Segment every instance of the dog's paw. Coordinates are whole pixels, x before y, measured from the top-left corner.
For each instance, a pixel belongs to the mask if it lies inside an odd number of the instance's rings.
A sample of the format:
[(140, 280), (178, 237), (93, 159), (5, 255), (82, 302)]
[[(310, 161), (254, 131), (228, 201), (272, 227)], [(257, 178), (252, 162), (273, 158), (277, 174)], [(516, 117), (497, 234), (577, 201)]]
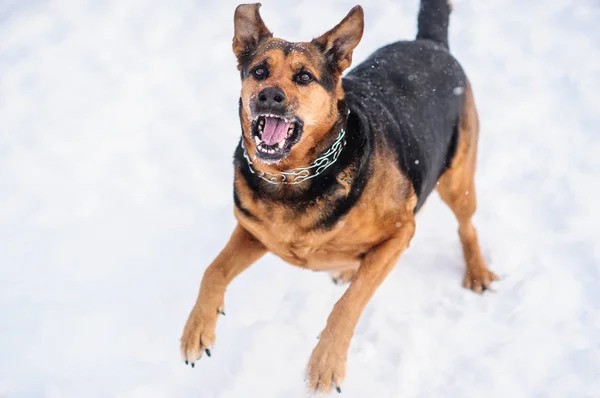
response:
[(342, 285), (350, 283), (353, 279), (357, 271), (356, 269), (347, 269), (349, 270), (345, 270), (336, 272), (332, 272), (331, 271), (330, 276), (335, 285)]
[(313, 351), (307, 369), (307, 386), (309, 391), (319, 393), (330, 393), (334, 388), (337, 392), (341, 392), (341, 384), (345, 378), (346, 370), (347, 349), (335, 343), (330, 339), (324, 340), (322, 338)]
[(210, 358), (211, 354), (210, 350), (213, 346), (215, 341), (215, 330), (218, 314), (225, 315), (221, 306), (207, 308), (201, 307), (194, 307), (185, 326), (183, 334), (181, 338), (181, 347), (180, 347), (182, 358), (186, 364), (190, 363), (193, 368), (196, 362), (200, 359), (205, 352)]
[(498, 280), (498, 276), (486, 268), (483, 268), (479, 270), (468, 270), (465, 275), (463, 282), (463, 286), (467, 289), (472, 290), (477, 293), (482, 293), (486, 290), (490, 288), (492, 282)]

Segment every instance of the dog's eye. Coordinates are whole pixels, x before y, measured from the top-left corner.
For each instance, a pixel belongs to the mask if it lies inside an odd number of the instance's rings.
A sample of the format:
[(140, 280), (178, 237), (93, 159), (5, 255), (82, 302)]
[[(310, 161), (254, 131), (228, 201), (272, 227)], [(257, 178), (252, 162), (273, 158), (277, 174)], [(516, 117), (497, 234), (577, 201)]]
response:
[(295, 81), (300, 84), (305, 85), (313, 81), (314, 79), (312, 75), (310, 73), (306, 72), (302, 72), (295, 76)]
[(252, 75), (258, 80), (262, 80), (266, 78), (268, 73), (266, 67), (261, 65), (262, 66), (258, 66), (251, 71)]

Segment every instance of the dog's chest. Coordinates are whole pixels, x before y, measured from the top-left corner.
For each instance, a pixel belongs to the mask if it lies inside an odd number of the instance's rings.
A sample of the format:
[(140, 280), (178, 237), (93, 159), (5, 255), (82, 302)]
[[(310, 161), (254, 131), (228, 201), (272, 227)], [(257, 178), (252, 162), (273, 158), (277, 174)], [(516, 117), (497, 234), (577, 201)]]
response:
[(237, 217), (241, 224), (255, 236), (273, 253), (291, 264), (318, 271), (330, 271), (357, 267), (364, 253), (391, 235), (390, 229), (395, 227), (392, 219), (383, 217), (379, 208), (368, 208), (363, 205), (358, 205), (329, 229), (314, 228), (314, 216), (308, 212), (301, 215), (287, 211), (283, 209), (270, 211), (268, 221), (257, 222), (244, 217)]
[(302, 208), (297, 204), (281, 201), (265, 200), (253, 194), (242, 181), (238, 180), (237, 189), (240, 204), (235, 211), (236, 217), (241, 225), (265, 245), (269, 251), (292, 264), (315, 270), (335, 270), (358, 266), (364, 255), (374, 247), (393, 236), (401, 226), (408, 210), (412, 213), (412, 208), (407, 205), (409, 187), (402, 175), (393, 165), (395, 161), (391, 156), (382, 155), (374, 160), (370, 179), (360, 197), (351, 207), (331, 224), (323, 223), (337, 210), (336, 204), (339, 199), (348, 196), (350, 184), (344, 184), (344, 178), (338, 178), (340, 188), (316, 199), (312, 205)]

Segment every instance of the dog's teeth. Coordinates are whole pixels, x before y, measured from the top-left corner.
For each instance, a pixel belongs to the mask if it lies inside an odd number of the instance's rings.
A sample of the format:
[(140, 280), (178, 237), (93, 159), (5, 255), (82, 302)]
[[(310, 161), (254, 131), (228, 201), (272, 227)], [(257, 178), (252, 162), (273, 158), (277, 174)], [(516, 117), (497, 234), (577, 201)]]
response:
[(281, 150), (283, 148), (285, 144), (285, 140), (281, 140), (283, 141), (280, 141), (278, 145)]
[(260, 140), (258, 136), (256, 136), (255, 135), (254, 140), (257, 145), (259, 145), (261, 141)]

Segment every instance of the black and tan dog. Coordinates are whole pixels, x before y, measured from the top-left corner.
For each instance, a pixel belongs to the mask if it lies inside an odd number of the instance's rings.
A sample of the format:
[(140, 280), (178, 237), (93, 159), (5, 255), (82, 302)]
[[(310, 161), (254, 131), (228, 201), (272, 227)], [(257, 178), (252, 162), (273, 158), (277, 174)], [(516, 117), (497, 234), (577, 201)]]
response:
[(464, 286), (481, 293), (497, 278), (485, 265), (471, 219), (476, 207), (474, 180), (478, 134), (478, 119), (471, 87), (461, 67), (448, 51), (448, 27), (450, 7), (446, 0), (422, 0), (418, 19), (419, 27), (416, 40), (396, 42), (380, 49), (342, 78), (342, 72), (351, 65), (353, 51), (363, 35), (363, 9), (358, 5), (332, 30), (309, 42), (292, 43), (274, 37), (264, 24), (259, 13), (260, 4), (241, 5), (236, 9), (233, 48), (241, 75), (242, 87), (239, 108), (242, 136), (235, 153), (234, 210), (238, 223), (228, 243), (204, 274), (199, 294), (181, 337), (181, 352), (185, 361), (192, 364), (214, 345), (217, 316), (223, 312), (225, 291), (231, 280), (269, 251), (291, 264), (312, 270), (329, 271), (337, 282), (350, 282), (348, 289), (334, 307), (308, 364), (309, 389), (326, 392), (339, 387), (345, 375), (347, 353), (354, 330), (362, 311), (410, 243), (415, 230), (415, 214), (435, 187), (456, 216), (466, 264)]

